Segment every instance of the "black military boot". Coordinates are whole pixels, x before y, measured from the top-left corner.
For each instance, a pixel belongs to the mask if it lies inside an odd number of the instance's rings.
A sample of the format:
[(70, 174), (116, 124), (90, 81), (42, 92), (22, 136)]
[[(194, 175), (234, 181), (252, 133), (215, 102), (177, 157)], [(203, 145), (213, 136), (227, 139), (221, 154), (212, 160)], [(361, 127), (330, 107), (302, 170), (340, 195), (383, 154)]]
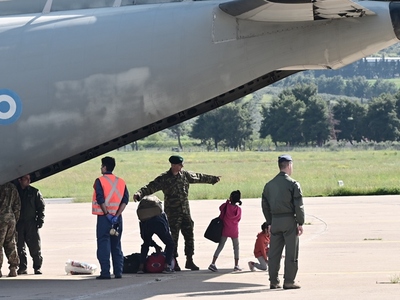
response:
[(194, 264), (192, 256), (187, 256), (187, 258), (185, 266), (186, 269), (189, 269), (193, 271), (199, 270), (199, 267)]
[(16, 268), (10, 268), (10, 273), (9, 271), (8, 277), (17, 277), (17, 275)]
[(181, 271), (181, 269), (176, 258), (175, 257), (175, 262), (174, 271)]

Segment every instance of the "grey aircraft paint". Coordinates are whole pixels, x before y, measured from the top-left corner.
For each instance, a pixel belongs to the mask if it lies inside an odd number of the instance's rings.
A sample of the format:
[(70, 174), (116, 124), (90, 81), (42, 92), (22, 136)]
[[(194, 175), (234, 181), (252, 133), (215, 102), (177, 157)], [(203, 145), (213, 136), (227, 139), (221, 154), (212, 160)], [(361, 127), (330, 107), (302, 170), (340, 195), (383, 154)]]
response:
[[(94, 8), (65, 6), (89, 1), (64, 1), (21, 0), (17, 1), (0, 1), (0, 105), (0, 135), (1, 139), (0, 184), (30, 172), (33, 181), (41, 179), (142, 137), (226, 103), (300, 70), (315, 69), (337, 69), (398, 42), (398, 2), (363, 1), (356, 4), (372, 14), (357, 17), (304, 21), (297, 18), (291, 22), (268, 22), (268, 13), (258, 12), (263, 21), (251, 21), (250, 17), (237, 18), (221, 10), (220, 5), (230, 1), (189, 1), (146, 4), (142, 1), (132, 5), (126, 1), (106, 1)], [(280, 13), (288, 18), (295, 13), (292, 1), (286, 5), (278, 2)], [(325, 0), (333, 6), (338, 0)]]

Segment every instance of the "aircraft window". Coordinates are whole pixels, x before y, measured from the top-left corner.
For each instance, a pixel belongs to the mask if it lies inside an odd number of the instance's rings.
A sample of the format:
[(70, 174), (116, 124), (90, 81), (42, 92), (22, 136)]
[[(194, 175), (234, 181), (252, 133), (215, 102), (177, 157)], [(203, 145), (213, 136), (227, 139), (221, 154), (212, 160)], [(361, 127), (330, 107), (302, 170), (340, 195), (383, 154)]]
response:
[(73, 10), (97, 8), (114, 7), (137, 5), (150, 4), (170, 3), (188, 1), (195, 1), (193, 0), (34, 0), (19, 0), (17, 1), (0, 1), (0, 16), (21, 14), (44, 13)]
[[(51, 11), (63, 11), (68, 10), (83, 9), (96, 8), (113, 7), (115, 2), (117, 1), (113, 0), (53, 0)], [(129, 1), (127, 0), (120, 0), (120, 2), (124, 2), (124, 4)], [(133, 4), (133, 0), (129, 0), (131, 6)]]
[(0, 16), (17, 14), (21, 14), (40, 13), (43, 9), (47, 1), (48, 0), (34, 0), (36, 1), (28, 0), (22, 0), (18, 1), (0, 1)]

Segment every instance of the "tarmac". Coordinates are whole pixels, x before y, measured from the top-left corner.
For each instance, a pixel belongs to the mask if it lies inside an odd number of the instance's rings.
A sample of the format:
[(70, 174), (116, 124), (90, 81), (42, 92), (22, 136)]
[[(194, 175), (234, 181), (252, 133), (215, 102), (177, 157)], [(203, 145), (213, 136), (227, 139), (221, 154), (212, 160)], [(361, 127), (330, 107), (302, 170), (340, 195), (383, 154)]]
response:
[[(218, 207), (225, 200), (199, 200), (190, 202), (192, 217), (195, 223), (195, 263), (200, 267), (200, 271), (183, 270), (172, 274), (123, 274), (123, 279), (96, 280), (99, 269), (92, 275), (67, 275), (64, 269), (68, 259), (97, 265), (95, 230), (96, 217), (91, 214), (91, 204), (47, 200), (45, 223), (41, 230), (43, 263), (42, 275), (33, 275), (32, 260), (28, 257), (28, 275), (21, 275), (15, 278), (7, 278), (8, 264), (5, 258), (1, 269), (3, 276), (0, 280), (0, 299), (7, 299), (196, 299), (227, 299), (247, 297), (252, 300), (265, 299), (322, 299), (326, 300), (335, 299), (400, 299), (400, 216), (400, 196), (329, 197), (305, 198), (306, 223), (300, 241), (299, 270), (295, 281), (302, 286), (297, 290), (269, 290), (268, 272), (262, 271), (251, 272), (248, 268), (248, 260), (255, 260), (253, 253), (254, 242), (264, 220), (259, 199), (243, 199), (242, 218), (240, 225), (240, 265), (244, 270), (234, 273), (233, 250), (229, 239), (217, 262), (218, 272), (212, 272), (207, 269), (217, 245), (202, 236), (211, 219), (218, 215)], [(137, 203), (130, 202), (124, 213), (124, 226), (122, 240), (124, 255), (140, 251), (141, 242), (136, 211)], [(184, 268), (183, 239), (181, 235), (178, 248), (180, 255), (178, 262)], [(283, 259), (280, 277), (283, 283)]]

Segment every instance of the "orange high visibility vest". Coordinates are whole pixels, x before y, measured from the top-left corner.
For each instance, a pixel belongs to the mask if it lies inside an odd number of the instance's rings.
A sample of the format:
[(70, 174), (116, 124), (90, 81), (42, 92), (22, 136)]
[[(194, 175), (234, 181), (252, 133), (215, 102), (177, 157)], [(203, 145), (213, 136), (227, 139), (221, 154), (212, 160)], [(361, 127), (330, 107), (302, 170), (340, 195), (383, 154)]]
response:
[[(105, 199), (105, 203), (107, 210), (111, 214), (115, 214), (119, 207), (123, 197), (125, 189), (125, 183), (123, 179), (119, 178), (112, 174), (105, 174), (98, 178), (100, 182), (103, 189)], [(104, 215), (104, 213), (99, 205), (96, 200), (96, 191), (94, 191), (92, 201), (92, 214), (97, 215)]]

